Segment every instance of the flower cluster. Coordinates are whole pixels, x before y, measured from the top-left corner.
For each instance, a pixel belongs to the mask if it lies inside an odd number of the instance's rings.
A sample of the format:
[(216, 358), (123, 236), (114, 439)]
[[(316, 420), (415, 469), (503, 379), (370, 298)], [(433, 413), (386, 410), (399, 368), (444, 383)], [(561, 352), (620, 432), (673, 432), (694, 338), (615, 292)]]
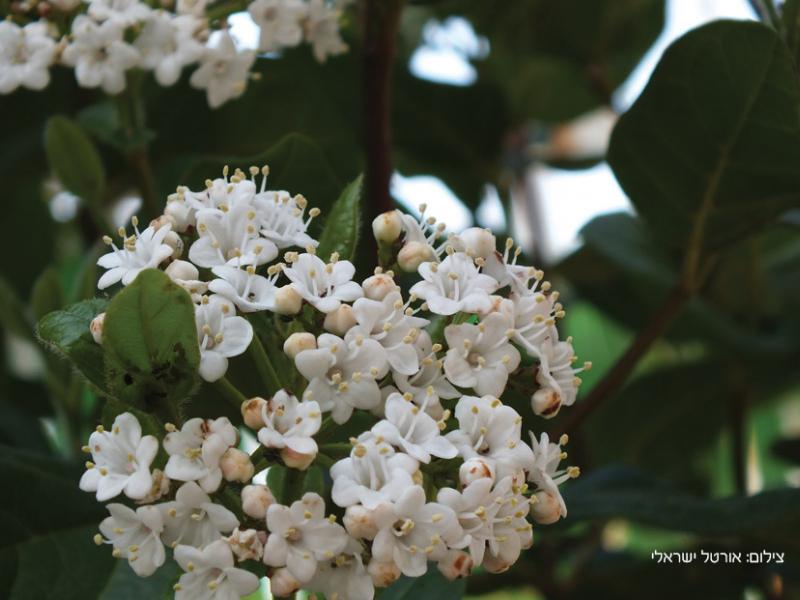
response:
[[(176, 84), (185, 66), (197, 65), (189, 80), (192, 86), (206, 91), (209, 104), (213, 109), (244, 94), (256, 56), (256, 51), (238, 49), (222, 15), (205, 0), (177, 0), (173, 6), (155, 9), (140, 0), (24, 0), (12, 3), (14, 18), (0, 22), (0, 93), (11, 93), (20, 86), (39, 91), (49, 84), (51, 66), (59, 64), (74, 68), (78, 85), (87, 88), (100, 88), (108, 94), (119, 94), (125, 89), (127, 72), (133, 69), (152, 71), (157, 82), (164, 87)], [(260, 30), (258, 52), (275, 52), (307, 42), (319, 63), (348, 49), (338, 31), (341, 12), (352, 0), (255, 0), (245, 7)]]
[[(113, 503), (95, 541), (112, 545), (114, 556), (127, 559), (138, 575), (147, 576), (165, 561), (165, 545), (185, 572), (175, 586), (176, 598), (243, 596), (257, 588), (259, 571), (270, 578), (273, 595), (285, 596), (302, 587), (344, 600), (372, 599), (375, 588), (389, 585), (401, 575), (420, 577), (433, 565), (449, 578), (467, 576), (476, 565), (490, 572), (506, 571), (532, 542), (532, 522), (548, 525), (568, 514), (558, 486), (578, 473), (577, 467), (561, 468), (567, 436), (551, 443), (546, 433), (524, 439), (522, 415), (503, 399), (510, 381), (528, 392), (533, 413), (547, 419), (575, 401), (579, 373), (570, 339), (559, 340), (556, 324), (565, 312), (540, 270), (517, 263), (522, 251), (509, 240), (501, 253), (491, 231), (475, 228), (445, 237), (445, 228), (422, 210), (420, 219), (392, 210), (372, 223), (377, 242), (399, 268), (420, 275), (406, 294), (389, 270), (377, 268), (372, 276), (358, 282), (354, 265), (335, 254), (323, 260), (308, 229), (319, 212), (301, 196), (266, 189), (267, 168), (250, 168), (250, 176), (239, 170), (212, 181), (200, 192), (181, 187), (168, 200), (163, 214), (142, 231), (119, 230), (120, 242), (105, 238), (112, 250), (97, 263), (106, 269), (98, 287), (130, 284), (144, 268), (161, 268), (194, 299), (201, 377), (210, 383), (225, 377), (229, 361), (259, 342), (252, 313), (267, 311), (288, 322), (282, 349), (295, 368), (293, 389), (274, 389), (241, 403), (242, 427), (251, 430), (260, 445), (249, 455), (239, 449), (240, 431), (226, 418), (190, 419), (179, 425), (168, 423), (160, 444), (167, 457), (155, 469), (160, 443), (129, 413), (120, 414), (108, 432), (100, 426), (84, 449), (93, 456), (79, 485), (105, 502), (123, 493), (139, 507)], [(299, 488), (279, 494), (252, 479), (265, 468), (280, 468), (296, 474), (313, 465), (329, 469), (328, 508), (322, 495)], [(365, 426), (356, 437), (336, 441), (336, 431), (358, 413)], [(91, 324), (95, 339), (102, 344), (103, 314)]]

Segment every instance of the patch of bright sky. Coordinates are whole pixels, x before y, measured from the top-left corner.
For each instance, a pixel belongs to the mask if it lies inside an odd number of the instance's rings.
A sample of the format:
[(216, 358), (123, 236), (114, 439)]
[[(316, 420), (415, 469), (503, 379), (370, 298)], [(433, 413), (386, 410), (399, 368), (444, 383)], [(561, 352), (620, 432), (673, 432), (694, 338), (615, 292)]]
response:
[[(631, 209), (629, 201), (620, 188), (608, 166), (604, 163), (583, 171), (566, 171), (543, 166), (537, 167), (533, 173), (542, 204), (541, 211), (547, 236), (544, 249), (551, 261), (563, 256), (579, 245), (579, 231), (591, 219), (605, 213)], [(441, 24), (429, 24), (424, 33), (425, 44), (414, 53), (409, 68), (417, 77), (453, 85), (469, 85), (475, 81), (476, 73), (468, 59), (487, 51), (487, 42), (478, 39), (468, 22), (460, 18), (451, 18)], [(665, 29), (626, 83), (614, 95), (614, 107), (621, 112), (627, 109), (640, 94), (665, 48), (674, 40), (689, 30), (716, 18), (752, 19), (754, 15), (746, 0), (667, 0)], [(451, 191), (438, 179), (428, 176), (403, 177), (397, 174), (393, 182), (393, 193), (405, 206), (414, 207), (424, 200), (430, 206), (432, 214), (445, 216), (449, 229), (455, 230), (471, 225), (469, 214)], [(495, 191), (493, 198), (488, 194), (478, 211), (479, 225), (495, 227), (504, 225), (502, 207)]]

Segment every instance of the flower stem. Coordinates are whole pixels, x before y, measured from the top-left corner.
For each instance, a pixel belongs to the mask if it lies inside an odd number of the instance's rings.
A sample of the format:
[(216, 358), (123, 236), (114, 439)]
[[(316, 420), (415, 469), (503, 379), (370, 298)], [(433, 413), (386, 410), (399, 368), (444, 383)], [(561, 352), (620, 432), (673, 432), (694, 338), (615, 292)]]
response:
[(213, 384), (216, 388), (237, 410), (241, 410), (241, 406), (248, 398), (226, 378), (224, 376)]
[(283, 387), (280, 378), (275, 370), (257, 333), (254, 333), (252, 341), (248, 349), (263, 382), (266, 386), (270, 395), (273, 394)]

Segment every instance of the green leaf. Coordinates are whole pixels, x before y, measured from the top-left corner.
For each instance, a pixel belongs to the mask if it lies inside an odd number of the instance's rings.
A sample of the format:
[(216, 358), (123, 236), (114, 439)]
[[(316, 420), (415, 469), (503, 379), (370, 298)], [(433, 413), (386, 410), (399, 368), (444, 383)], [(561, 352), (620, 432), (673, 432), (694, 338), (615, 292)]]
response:
[(99, 203), (105, 183), (105, 177), (102, 161), (96, 149), (86, 134), (69, 118), (60, 115), (49, 118), (45, 129), (45, 149), (49, 166), (64, 186), (69, 190), (91, 204)]
[(697, 253), (737, 242), (792, 207), (800, 206), (800, 91), (791, 58), (776, 32), (758, 23), (739, 21), (718, 21), (689, 32), (667, 49), (642, 95), (619, 121), (612, 135), (608, 156), (615, 175), (643, 218), (665, 243)]
[(193, 305), (187, 292), (172, 282), (166, 274), (156, 269), (148, 269), (141, 272), (134, 281), (115, 296), (108, 307), (104, 326), (103, 345), (109, 387), (115, 396), (124, 402), (146, 411), (174, 415), (176, 405), (192, 393), (197, 383), (197, 369), (200, 361)]
[(333, 206), (326, 220), (324, 229), (319, 239), (318, 253), (325, 261), (334, 252), (338, 253), (342, 260), (351, 260), (355, 257), (360, 227), (362, 183), (364, 177), (360, 176), (346, 186)]
[(103, 348), (94, 341), (89, 328), (93, 318), (106, 310), (108, 302), (104, 299), (96, 298), (71, 305), (64, 309), (49, 313), (39, 321), (36, 330), (39, 339), (52, 350), (64, 356), (95, 386), (102, 391), (106, 391), (106, 385), (103, 366)]
[(317, 465), (313, 465), (306, 471), (304, 481), (304, 487), (303, 485), (304, 492), (315, 492), (321, 496), (325, 496), (325, 478), (323, 469)]
[(794, 533), (800, 525), (800, 489), (782, 489), (762, 492), (753, 496), (720, 498), (702, 498), (684, 492), (629, 468), (608, 467), (564, 485), (564, 498), (569, 511), (565, 524), (586, 520), (622, 518), (671, 530), (690, 532), (707, 536), (748, 536), (769, 539), (774, 543), (798, 544)]
[(427, 573), (421, 577), (413, 578), (403, 576), (380, 594), (380, 600), (418, 600), (440, 598), (445, 598), (449, 600), (458, 600), (464, 595), (466, 588), (466, 580), (460, 579), (453, 581), (449, 581), (441, 574), (433, 563), (429, 563)]
[(282, 503), (284, 502), (284, 492), (288, 468), (282, 465), (271, 465), (267, 471), (267, 479), (266, 483), (276, 500)]

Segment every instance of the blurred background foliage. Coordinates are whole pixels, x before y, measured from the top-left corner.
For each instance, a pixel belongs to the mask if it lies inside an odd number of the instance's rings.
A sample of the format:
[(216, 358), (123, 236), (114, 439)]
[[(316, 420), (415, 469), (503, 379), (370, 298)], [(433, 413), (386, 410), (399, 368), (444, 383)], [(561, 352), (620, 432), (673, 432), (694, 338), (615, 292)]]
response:
[[(581, 357), (593, 360), (576, 406), (549, 422), (533, 417), (526, 390), (511, 390), (508, 398), (533, 430), (570, 433), (570, 462), (580, 465), (584, 476), (564, 487), (570, 517), (556, 526), (537, 528), (534, 545), (508, 573), (448, 583), (435, 574), (417, 581), (401, 580), (380, 598), (477, 597), (494, 600), (597, 598), (800, 598), (800, 287), (800, 96), (798, 74), (800, 2), (752, 1), (755, 22), (718, 21), (686, 35), (667, 49), (644, 92), (619, 120), (617, 94), (665, 29), (664, 0), (417, 0), (387, 0), (377, 13), (391, 32), (376, 49), (364, 42), (370, 27), (359, 19), (377, 0), (366, 0), (346, 16), (350, 53), (319, 66), (304, 50), (258, 60), (260, 77), (242, 98), (214, 111), (185, 81), (165, 89), (134, 73), (126, 93), (112, 99), (78, 87), (67, 70), (58, 70), (45, 92), (22, 91), (0, 98), (3, 119), (0, 167), (5, 206), (0, 243), (0, 310), (4, 338), (0, 387), (0, 470), (4, 487), (0, 510), (0, 596), (14, 598), (157, 598), (169, 591), (174, 572), (143, 581), (88, 543), (103, 508), (77, 490), (78, 471), (67, 465), (101, 415), (96, 389), (36, 342), (34, 324), (47, 313), (95, 295), (97, 240), (141, 203), (141, 213), (152, 217), (178, 183), (198, 188), (225, 165), (271, 164), (270, 188), (301, 192), (326, 213), (345, 184), (361, 173), (378, 182), (381, 157), (405, 176), (437, 177), (476, 216), (490, 185), (501, 201), (506, 232), (526, 242), (528, 256), (547, 271), (569, 309), (565, 324)], [(580, 171), (607, 160), (634, 210), (598, 216), (583, 228), (580, 247), (556, 262), (544, 246), (540, 199), (533, 181), (539, 164)], [(419, 78), (410, 67), (432, 25), (456, 19), (472, 27), (476, 47), (469, 52), (476, 77), (465, 86)], [(652, 551), (784, 551), (785, 563), (658, 565)], [(369, 53), (384, 52), (391, 102), (383, 116), (370, 104)], [(76, 214), (53, 201), (53, 176), (81, 199)], [(369, 186), (364, 224), (391, 205), (391, 198)], [(86, 343), (85, 314), (55, 325), (74, 332), (73, 344)], [(374, 134), (386, 125), (393, 135), (383, 157), (374, 156)], [(375, 260), (367, 241), (354, 259), (364, 272)], [(609, 142), (606, 126), (583, 131), (586, 119), (618, 121)], [(436, 199), (417, 197), (413, 203), (426, 201), (437, 215)], [(395, 24), (384, 15), (402, 7)], [(200, 398), (213, 403), (211, 391), (201, 389)], [(232, 368), (248, 369), (244, 356)], [(593, 203), (591, 189), (580, 202)]]

